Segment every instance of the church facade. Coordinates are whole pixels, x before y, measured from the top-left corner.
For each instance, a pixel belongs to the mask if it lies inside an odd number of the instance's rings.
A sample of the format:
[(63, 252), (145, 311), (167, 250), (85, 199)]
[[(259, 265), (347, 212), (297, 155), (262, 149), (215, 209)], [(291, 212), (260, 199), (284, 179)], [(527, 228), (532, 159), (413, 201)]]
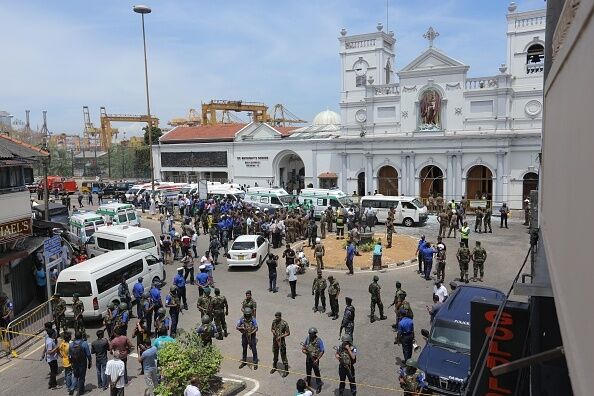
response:
[(310, 126), (295, 129), (256, 123), (174, 128), (162, 137), (158, 146), (153, 146), (156, 177), (165, 180), (195, 180), (199, 178), (231, 180), (236, 183), (264, 186), (281, 185), (290, 190), (297, 190), (311, 184), (315, 187), (337, 187), (350, 194), (416, 195), (425, 198), (430, 194), (439, 194), (448, 199), (485, 197), (498, 203), (506, 202), (513, 208), (520, 208), (528, 192), (537, 187), (542, 126), (545, 10), (517, 12), (514, 4), (509, 6), (507, 17), (507, 44), (506, 63), (495, 68), (493, 76), (468, 77), (469, 66), (437, 49), (439, 32), (432, 28), (426, 30), (427, 49), (395, 73), (395, 41), (393, 32), (385, 32), (380, 23), (373, 33), (350, 35), (344, 28), (340, 33), (341, 95), (339, 115), (330, 111), (321, 112)]

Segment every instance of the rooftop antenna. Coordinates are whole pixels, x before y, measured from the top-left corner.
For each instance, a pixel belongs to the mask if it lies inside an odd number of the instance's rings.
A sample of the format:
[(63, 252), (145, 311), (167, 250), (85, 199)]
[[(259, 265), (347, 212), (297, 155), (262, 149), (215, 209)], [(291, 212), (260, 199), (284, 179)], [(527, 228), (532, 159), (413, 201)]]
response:
[(386, 32), (389, 32), (389, 0), (386, 0)]

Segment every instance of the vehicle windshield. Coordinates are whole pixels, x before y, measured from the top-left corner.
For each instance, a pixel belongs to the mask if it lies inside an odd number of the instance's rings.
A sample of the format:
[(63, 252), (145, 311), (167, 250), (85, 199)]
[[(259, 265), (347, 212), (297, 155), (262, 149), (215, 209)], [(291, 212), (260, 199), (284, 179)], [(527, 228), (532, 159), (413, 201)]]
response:
[(91, 282), (84, 282), (70, 281), (68, 282), (57, 282), (56, 292), (61, 294), (62, 297), (71, 297), (75, 293), (79, 293), (80, 297), (87, 297), (91, 296)]
[(127, 193), (128, 194), (135, 194), (140, 190), (136, 188), (132, 188), (128, 190)]
[(470, 327), (462, 324), (443, 321), (437, 321), (432, 328), (430, 336), (430, 341), (435, 344), (448, 348), (452, 348), (459, 351), (469, 353), (470, 351)]
[(338, 198), (338, 201), (344, 206), (342, 207), (347, 207), (353, 204), (353, 202), (350, 198), (345, 196), (346, 197), (342, 197)]
[(415, 198), (412, 201), (413, 204), (418, 208), (423, 208), (425, 206), (419, 199)]
[(182, 188), (180, 191), (181, 194), (188, 194), (192, 188), (190, 187), (185, 187), (187, 188)]
[(283, 195), (278, 197), (281, 202), (286, 205), (293, 203), (293, 196), (289, 195)]
[(233, 243), (231, 250), (250, 250), (255, 248), (255, 242), (253, 241), (239, 241)]

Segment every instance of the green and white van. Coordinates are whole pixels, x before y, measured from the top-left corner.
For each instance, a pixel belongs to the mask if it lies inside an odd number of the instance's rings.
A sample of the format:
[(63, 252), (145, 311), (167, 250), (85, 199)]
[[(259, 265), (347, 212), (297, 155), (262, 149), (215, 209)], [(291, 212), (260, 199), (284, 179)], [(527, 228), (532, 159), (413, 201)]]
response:
[(257, 207), (262, 210), (266, 208), (271, 212), (273, 212), (281, 208), (289, 208), (294, 200), (293, 196), (288, 193), (284, 188), (269, 188), (255, 187), (248, 189), (245, 195), (244, 200), (245, 203), (249, 203), (253, 207)]
[(110, 202), (99, 207), (96, 212), (104, 217), (105, 221), (109, 224), (116, 225), (120, 225), (125, 224), (135, 226), (140, 226), (140, 220), (136, 212), (134, 205), (126, 203)]
[(79, 211), (71, 216), (69, 220), (69, 232), (75, 236), (80, 245), (83, 245), (92, 241), (93, 234), (96, 232), (98, 228), (107, 225), (102, 215), (92, 211)]
[(318, 219), (321, 215), (321, 213), (331, 206), (335, 212), (339, 208), (343, 209), (345, 213), (348, 208), (353, 205), (353, 201), (342, 191), (338, 189), (305, 188), (301, 190), (298, 199), (299, 203), (305, 206), (311, 206), (314, 210), (314, 216)]

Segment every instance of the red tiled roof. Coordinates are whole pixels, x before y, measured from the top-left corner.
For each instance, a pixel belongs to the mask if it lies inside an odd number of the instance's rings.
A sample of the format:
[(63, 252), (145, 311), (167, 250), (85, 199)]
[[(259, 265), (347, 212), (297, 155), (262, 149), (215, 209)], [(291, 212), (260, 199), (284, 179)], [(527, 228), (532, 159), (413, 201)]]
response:
[(30, 157), (47, 156), (50, 154), (46, 151), (42, 150), (42, 149), (9, 136), (5, 134), (0, 134), (0, 139), (5, 139), (5, 143), (1, 145), (0, 156), (1, 158), (24, 157), (28, 158)]
[(336, 173), (332, 172), (324, 172), (320, 174), (319, 174), (318, 178), (323, 179), (335, 179), (338, 177)]
[[(246, 126), (246, 124), (218, 124), (216, 125), (209, 125), (193, 127), (181, 126), (175, 127), (160, 138), (160, 142), (165, 144), (172, 143), (190, 142), (197, 141), (201, 142), (232, 141), (235, 137), (236, 133)], [(278, 131), (282, 137), (286, 137), (290, 135), (293, 130), (298, 129), (295, 127), (279, 127), (269, 126)]]

